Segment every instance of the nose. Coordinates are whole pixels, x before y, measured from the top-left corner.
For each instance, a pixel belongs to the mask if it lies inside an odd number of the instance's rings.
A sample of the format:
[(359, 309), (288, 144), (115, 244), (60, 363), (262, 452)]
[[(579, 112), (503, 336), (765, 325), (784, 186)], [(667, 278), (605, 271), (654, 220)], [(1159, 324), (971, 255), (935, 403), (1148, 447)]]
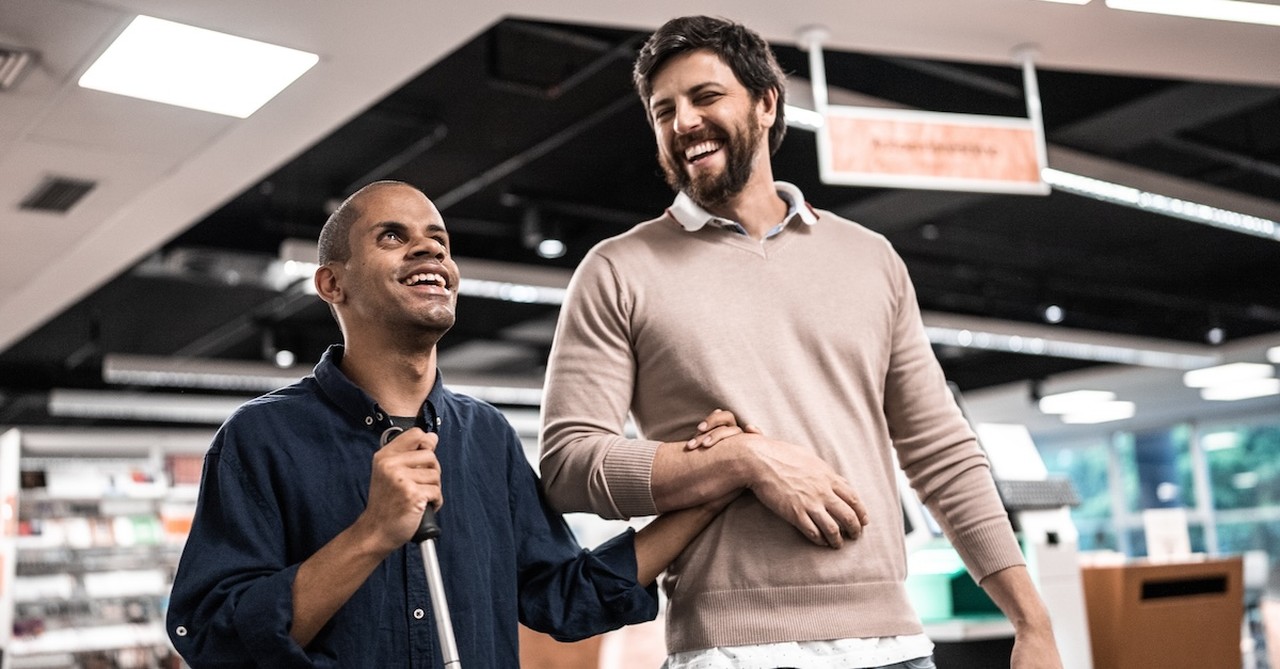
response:
[(413, 245), (411, 249), (411, 256), (416, 257), (428, 256), (442, 261), (448, 254), (447, 248), (439, 241), (433, 237), (420, 237)]
[(701, 127), (702, 123), (702, 117), (695, 106), (685, 101), (679, 101), (675, 106), (674, 110), (673, 131), (678, 135), (684, 135), (694, 131)]

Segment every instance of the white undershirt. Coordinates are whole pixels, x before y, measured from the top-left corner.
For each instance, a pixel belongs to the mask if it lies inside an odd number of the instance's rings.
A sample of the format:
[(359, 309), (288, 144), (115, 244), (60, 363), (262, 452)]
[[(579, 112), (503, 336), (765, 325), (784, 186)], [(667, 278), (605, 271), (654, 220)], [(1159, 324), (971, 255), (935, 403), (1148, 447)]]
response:
[(932, 655), (934, 645), (924, 634), (874, 638), (857, 638), (822, 641), (792, 642), (715, 648), (676, 653), (669, 656), (662, 669), (776, 669), (780, 667), (794, 667), (798, 669), (864, 669), (872, 667), (881, 667)]

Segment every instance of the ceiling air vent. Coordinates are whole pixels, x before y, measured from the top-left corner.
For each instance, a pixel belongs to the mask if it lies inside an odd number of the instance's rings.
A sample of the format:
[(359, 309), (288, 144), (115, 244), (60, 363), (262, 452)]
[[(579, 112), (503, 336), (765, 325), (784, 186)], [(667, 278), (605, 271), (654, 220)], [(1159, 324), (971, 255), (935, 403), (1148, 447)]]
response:
[(7, 90), (16, 85), (21, 78), (35, 61), (35, 52), (0, 45), (0, 91)]
[(56, 213), (65, 213), (78, 203), (84, 196), (96, 186), (98, 182), (62, 177), (48, 177), (20, 203), (20, 209)]

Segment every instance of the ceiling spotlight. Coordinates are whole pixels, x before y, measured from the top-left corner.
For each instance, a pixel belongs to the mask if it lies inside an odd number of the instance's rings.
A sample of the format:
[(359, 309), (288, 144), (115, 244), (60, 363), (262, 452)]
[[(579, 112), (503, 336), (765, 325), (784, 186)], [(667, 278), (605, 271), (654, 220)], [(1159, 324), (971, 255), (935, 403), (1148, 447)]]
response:
[(1280, 364), (1280, 346), (1275, 346), (1267, 349), (1266, 356), (1268, 361), (1275, 364)]
[(552, 238), (544, 238), (537, 244), (537, 252), (540, 257), (548, 259), (552, 259), (562, 257), (566, 251), (566, 246), (564, 242), (558, 239)]
[(1046, 323), (1057, 324), (1062, 322), (1065, 316), (1064, 310), (1059, 306), (1055, 304), (1050, 304), (1043, 309), (1042, 316)]
[(1225, 330), (1221, 327), (1215, 326), (1206, 331), (1205, 338), (1208, 343), (1214, 345), (1220, 345), (1225, 339)]
[(274, 353), (274, 362), (276, 366), (282, 369), (292, 367), (296, 361), (296, 355), (291, 350), (285, 349), (280, 349)]

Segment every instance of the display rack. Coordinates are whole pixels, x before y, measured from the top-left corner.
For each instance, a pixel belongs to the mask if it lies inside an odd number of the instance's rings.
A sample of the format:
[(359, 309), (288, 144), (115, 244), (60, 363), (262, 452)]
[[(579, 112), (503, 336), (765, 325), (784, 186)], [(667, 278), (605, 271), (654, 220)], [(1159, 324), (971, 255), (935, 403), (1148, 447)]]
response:
[(12, 528), (4, 537), (3, 561), (11, 566), (10, 578), (0, 580), (0, 621), (7, 620), (8, 638), (0, 637), (5, 669), (33, 669), (37, 667), (118, 667), (122, 669), (175, 669), (184, 666), (170, 645), (163, 624), (173, 575), (194, 514), (203, 451), (209, 443), (209, 434), (136, 431), (120, 432), (9, 432), (0, 439), (0, 445), (16, 441), (17, 467), (5, 467), (6, 476), (18, 470)]

